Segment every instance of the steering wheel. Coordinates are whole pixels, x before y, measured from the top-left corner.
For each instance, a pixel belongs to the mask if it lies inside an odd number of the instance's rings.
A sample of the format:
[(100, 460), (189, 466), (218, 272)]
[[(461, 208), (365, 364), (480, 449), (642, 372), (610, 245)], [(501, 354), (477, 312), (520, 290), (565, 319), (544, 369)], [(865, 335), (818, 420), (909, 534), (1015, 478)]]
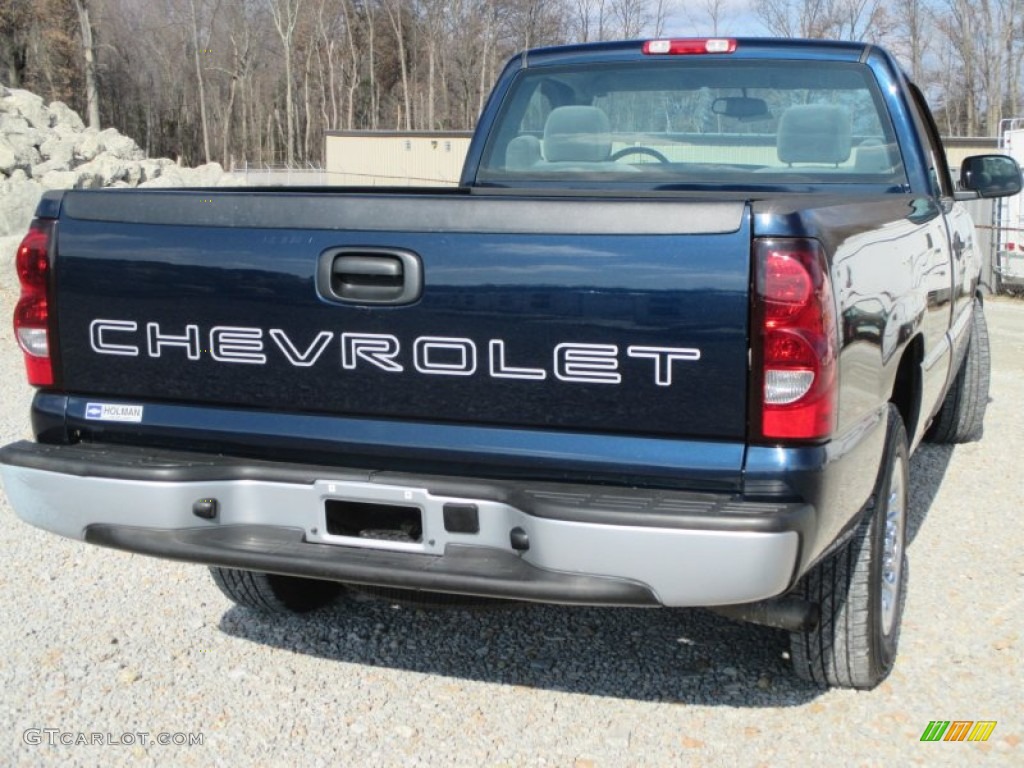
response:
[(646, 155), (654, 158), (662, 163), (667, 163), (671, 162), (663, 154), (656, 150), (648, 147), (638, 146), (629, 146), (621, 149), (612, 154), (609, 158), (610, 161), (615, 161), (630, 154), (635, 154)]

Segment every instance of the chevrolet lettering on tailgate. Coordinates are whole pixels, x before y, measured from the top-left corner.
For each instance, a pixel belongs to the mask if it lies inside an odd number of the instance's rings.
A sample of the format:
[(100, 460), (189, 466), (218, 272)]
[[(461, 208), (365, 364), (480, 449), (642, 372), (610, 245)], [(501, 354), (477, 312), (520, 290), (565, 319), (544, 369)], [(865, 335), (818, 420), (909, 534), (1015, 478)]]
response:
[[(90, 324), (90, 343), (94, 352), (107, 355), (160, 358), (167, 351), (182, 349), (189, 360), (199, 360), (206, 351), (217, 362), (263, 365), (267, 363), (267, 349), (273, 349), (292, 366), (304, 368), (314, 366), (332, 343), (340, 343), (341, 368), (355, 371), (362, 362), (389, 373), (403, 373), (411, 363), (416, 372), (429, 375), (471, 376), (480, 373), (495, 378), (544, 381), (550, 372), (542, 368), (516, 367), (507, 362), (506, 341), (498, 339), (477, 342), (468, 338), (433, 336), (419, 336), (404, 346), (395, 335), (321, 331), (306, 345), (296, 344), (283, 329), (217, 325), (204, 334), (198, 324), (187, 324), (179, 334), (168, 332), (155, 322), (145, 323), (144, 335), (137, 321), (97, 319)], [(566, 382), (620, 384), (623, 379), (619, 370), (620, 348), (613, 344), (585, 344), (565, 342), (554, 345), (551, 372), (559, 380)], [(672, 386), (675, 363), (699, 361), (701, 350), (692, 348), (641, 346), (627, 346), (625, 354), (631, 358), (651, 360), (655, 384), (665, 387)]]

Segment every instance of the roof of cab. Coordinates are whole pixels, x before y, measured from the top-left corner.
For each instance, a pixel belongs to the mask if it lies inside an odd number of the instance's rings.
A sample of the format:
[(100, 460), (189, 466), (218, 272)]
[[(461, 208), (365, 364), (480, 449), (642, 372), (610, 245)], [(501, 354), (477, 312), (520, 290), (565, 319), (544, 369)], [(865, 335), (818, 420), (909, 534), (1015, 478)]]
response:
[[(735, 51), (731, 53), (711, 53), (697, 55), (712, 58), (726, 57), (736, 59), (760, 59), (832, 61), (863, 61), (874, 47), (868, 43), (818, 40), (775, 38), (734, 38), (737, 43)], [(521, 66), (527, 67), (572, 64), (576, 63), (630, 61), (670, 58), (672, 55), (649, 55), (643, 53), (644, 39), (635, 40), (578, 44), (533, 49), (522, 53)], [(656, 39), (686, 39), (665, 37)]]

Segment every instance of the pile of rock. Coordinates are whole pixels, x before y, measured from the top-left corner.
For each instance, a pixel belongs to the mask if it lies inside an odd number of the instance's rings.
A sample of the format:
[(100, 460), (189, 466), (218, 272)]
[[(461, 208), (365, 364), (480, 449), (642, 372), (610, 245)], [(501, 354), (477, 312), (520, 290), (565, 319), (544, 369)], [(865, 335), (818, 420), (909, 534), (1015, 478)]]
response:
[(0, 266), (5, 276), (17, 245), (26, 230), (43, 191), (51, 189), (80, 189), (110, 187), (206, 187), (244, 184), (244, 179), (226, 173), (218, 163), (212, 163), (196, 168), (186, 168), (169, 159), (148, 159), (134, 141), (113, 129), (98, 131), (86, 128), (80, 116), (60, 101), (46, 104), (42, 98), (25, 90), (9, 89), (0, 84)]

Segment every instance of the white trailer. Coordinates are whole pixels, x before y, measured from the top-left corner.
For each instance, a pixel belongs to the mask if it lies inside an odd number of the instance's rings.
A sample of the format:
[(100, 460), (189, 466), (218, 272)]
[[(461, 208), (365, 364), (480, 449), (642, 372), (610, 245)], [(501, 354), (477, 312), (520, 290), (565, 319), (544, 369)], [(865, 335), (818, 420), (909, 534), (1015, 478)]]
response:
[[(1024, 290), (1024, 201), (1019, 194), (998, 200), (995, 209), (995, 241), (996, 257), (994, 267), (995, 278), (993, 287), (997, 293), (1002, 290), (1016, 292)], [(1016, 159), (1024, 167), (1024, 118), (1014, 118), (1002, 121), (1000, 136), (1000, 149)]]

